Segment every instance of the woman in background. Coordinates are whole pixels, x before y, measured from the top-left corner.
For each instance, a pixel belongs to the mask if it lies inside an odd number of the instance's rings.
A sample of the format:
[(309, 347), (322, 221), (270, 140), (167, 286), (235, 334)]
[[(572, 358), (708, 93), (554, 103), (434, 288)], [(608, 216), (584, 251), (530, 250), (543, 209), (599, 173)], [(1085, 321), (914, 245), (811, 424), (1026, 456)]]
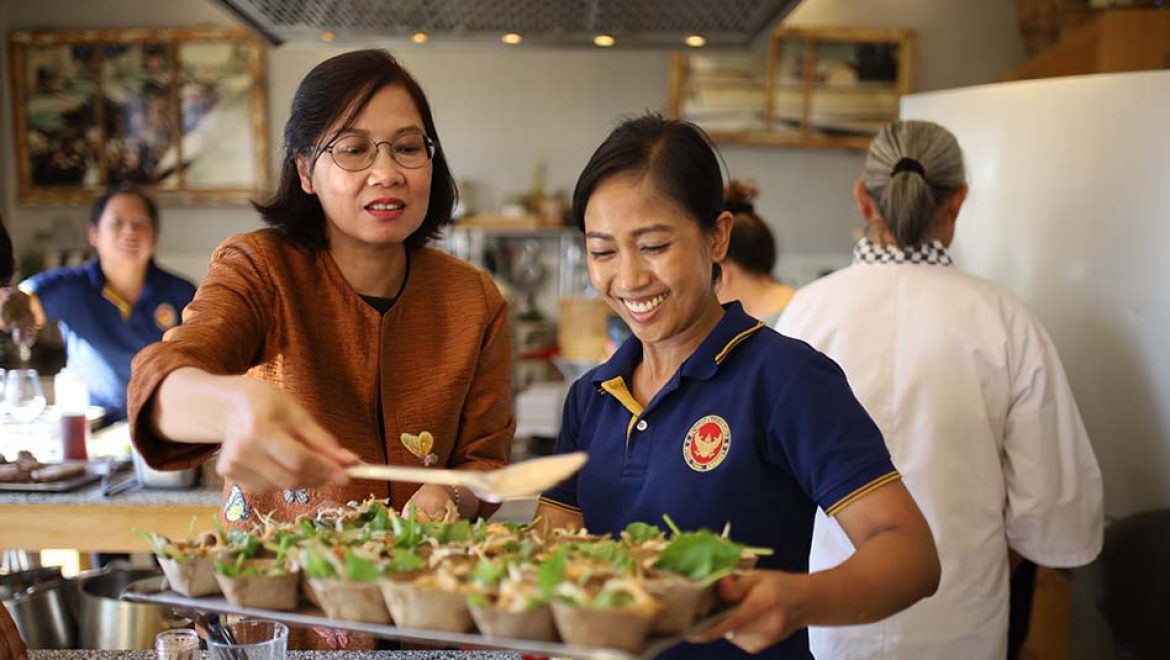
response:
[(182, 311), (194, 295), (196, 285), (159, 267), (154, 260), (159, 233), (159, 213), (155, 201), (142, 190), (131, 186), (114, 187), (96, 198), (90, 209), (87, 237), (98, 257), (86, 265), (45, 271), (25, 280), (0, 310), (0, 328), (18, 328), (33, 332), (48, 321), (57, 321), (66, 341), (67, 365), (85, 378), (91, 404), (105, 408), (107, 423), (126, 419), (126, 391), (131, 375), (131, 361), (142, 348), (161, 339), (165, 332), (180, 323)]
[[(802, 288), (781, 317), (778, 330), (811, 344), (841, 365), (861, 402), (877, 422), (908, 487), (930, 522), (942, 563), (942, 580), (936, 596), (882, 622), (860, 627), (812, 629), (809, 634), (814, 655), (827, 658), (1004, 658), (1007, 654), (1009, 576), (1016, 554), (1044, 566), (1073, 567), (1089, 563), (1101, 550), (1103, 521), (1101, 475), (1054, 345), (1039, 321), (1015, 296), (991, 283), (954, 270), (948, 251), (967, 189), (962, 153), (953, 134), (930, 122), (908, 121), (887, 125), (872, 142), (854, 194), (869, 235), (855, 245), (853, 265)], [(819, 514), (810, 559), (811, 569), (829, 569), (854, 556), (847, 529)]]
[(776, 261), (776, 243), (771, 229), (755, 212), (753, 203), (758, 191), (754, 185), (743, 181), (732, 180), (725, 189), (725, 209), (733, 215), (733, 224), (726, 258), (721, 263), (721, 272), (717, 295), (721, 303), (738, 300), (749, 315), (762, 321), (769, 327), (773, 326), (796, 291), (793, 287), (778, 282), (772, 274)]
[[(765, 658), (809, 658), (805, 627), (876, 621), (932, 593), (937, 576), (936, 556), (926, 523), (901, 484), (878, 431), (854, 397), (836, 365), (803, 343), (784, 338), (745, 313), (738, 302), (720, 305), (715, 292), (719, 266), (727, 251), (733, 217), (724, 210), (722, 175), (714, 148), (704, 133), (692, 124), (648, 116), (622, 123), (596, 151), (577, 182), (572, 213), (585, 234), (589, 274), (597, 290), (634, 333), (608, 361), (574, 382), (566, 400), (557, 452), (587, 451), (590, 459), (581, 472), (543, 495), (537, 514), (553, 527), (588, 527), (592, 532), (617, 534), (632, 521), (660, 524), (666, 513), (684, 529), (730, 529), (735, 541), (773, 549), (774, 555), (760, 558), (760, 570), (721, 583), (722, 595), (739, 606), (693, 641), (715, 643), (677, 647), (663, 656), (673, 658), (726, 658), (761, 652)], [(839, 519), (858, 551), (853, 560), (832, 570), (809, 574), (807, 567), (814, 512), (820, 506)]]

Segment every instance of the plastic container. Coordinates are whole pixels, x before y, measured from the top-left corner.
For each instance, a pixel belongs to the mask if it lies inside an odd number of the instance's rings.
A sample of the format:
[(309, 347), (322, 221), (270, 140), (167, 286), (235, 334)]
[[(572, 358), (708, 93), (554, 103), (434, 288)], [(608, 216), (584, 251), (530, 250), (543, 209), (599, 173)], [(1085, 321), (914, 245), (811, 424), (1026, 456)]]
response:
[(89, 396), (86, 381), (79, 372), (65, 368), (54, 377), (54, 390), (55, 406), (60, 418), (60, 429), (64, 460), (87, 460), (88, 423), (86, 417), (86, 411), (89, 405)]

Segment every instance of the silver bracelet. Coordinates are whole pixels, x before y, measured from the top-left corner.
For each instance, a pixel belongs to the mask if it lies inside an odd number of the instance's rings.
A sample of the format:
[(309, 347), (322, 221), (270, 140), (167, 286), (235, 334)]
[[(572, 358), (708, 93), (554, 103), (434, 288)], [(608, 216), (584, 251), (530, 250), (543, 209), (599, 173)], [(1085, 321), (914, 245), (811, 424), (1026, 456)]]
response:
[(461, 503), (461, 493), (457, 486), (449, 486), (451, 494), (451, 499), (455, 506), (458, 511)]

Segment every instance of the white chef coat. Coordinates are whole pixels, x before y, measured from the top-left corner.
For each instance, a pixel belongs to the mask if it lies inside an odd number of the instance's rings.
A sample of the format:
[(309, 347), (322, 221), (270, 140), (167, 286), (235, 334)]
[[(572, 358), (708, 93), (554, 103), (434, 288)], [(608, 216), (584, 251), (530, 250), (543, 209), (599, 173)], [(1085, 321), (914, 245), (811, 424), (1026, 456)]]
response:
[[(779, 332), (807, 341), (841, 365), (856, 395), (880, 427), (904, 481), (931, 526), (941, 558), (942, 576), (937, 594), (876, 625), (810, 629), (810, 647), (817, 658), (1000, 659), (1006, 657), (1009, 599), (1008, 547), (1041, 566), (1070, 567), (1089, 563), (1100, 551), (1104, 531), (1101, 475), (1056, 350), (1044, 328), (1016, 297), (998, 286), (954, 270), (940, 242), (907, 252), (862, 241), (854, 251), (855, 264), (800, 289), (776, 325)], [(810, 572), (834, 567), (850, 556), (854, 549), (839, 525), (819, 512), (810, 555)]]

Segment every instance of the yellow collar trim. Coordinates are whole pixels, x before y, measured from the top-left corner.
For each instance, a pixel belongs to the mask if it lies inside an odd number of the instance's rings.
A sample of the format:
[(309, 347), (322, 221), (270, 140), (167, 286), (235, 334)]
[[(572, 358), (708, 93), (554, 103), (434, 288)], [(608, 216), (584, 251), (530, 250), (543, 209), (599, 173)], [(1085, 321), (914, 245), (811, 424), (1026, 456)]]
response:
[(758, 322), (755, 326), (744, 331), (733, 337), (715, 357), (716, 364), (721, 364), (735, 347), (751, 335), (765, 326), (764, 322)]
[(631, 417), (627, 427), (626, 439), (628, 444), (631, 433), (637, 420), (644, 410), (644, 408), (635, 398), (629, 390), (622, 376), (618, 376), (614, 378), (601, 383), (602, 389), (613, 396), (631, 413)]
[(130, 317), (133, 305), (120, 296), (107, 284), (102, 290), (102, 296), (116, 307), (124, 321)]
[(644, 407), (637, 401), (629, 390), (622, 376), (618, 376), (601, 383), (602, 389), (615, 397), (630, 412), (635, 416), (639, 415), (644, 411)]

